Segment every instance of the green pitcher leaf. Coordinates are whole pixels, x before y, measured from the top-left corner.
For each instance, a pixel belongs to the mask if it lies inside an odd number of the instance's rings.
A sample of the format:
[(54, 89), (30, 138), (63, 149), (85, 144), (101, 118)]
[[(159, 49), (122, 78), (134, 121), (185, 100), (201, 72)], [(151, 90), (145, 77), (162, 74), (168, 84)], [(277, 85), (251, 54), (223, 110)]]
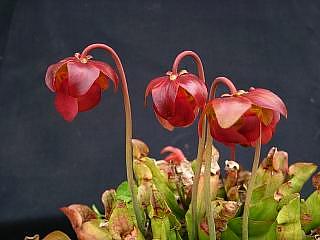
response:
[(277, 211), (278, 206), (278, 202), (272, 197), (269, 197), (265, 198), (254, 204), (251, 204), (250, 207), (249, 214), (249, 218), (253, 220), (258, 220), (271, 221), (273, 222), (276, 218), (278, 214), (278, 209)]
[(155, 164), (154, 160), (146, 157), (141, 160), (148, 166), (151, 171), (153, 176), (152, 180), (156, 187), (165, 197), (166, 203), (167, 203), (169, 207), (177, 218), (180, 219), (184, 218), (185, 212), (184, 210), (180, 208), (179, 204), (177, 202), (175, 194), (173, 193), (169, 187), (169, 186), (160, 171)]
[(104, 207), (105, 214), (105, 218), (108, 219), (109, 219), (110, 216), (114, 207), (116, 199), (116, 191), (113, 189), (109, 190), (107, 190), (102, 194), (101, 199), (102, 202)]
[(132, 217), (132, 213), (128, 210), (127, 205), (123, 202), (118, 202), (113, 211), (110, 217), (108, 224), (108, 228), (111, 234), (114, 239), (121, 239), (121, 236), (125, 236), (131, 233), (135, 228), (134, 223)]
[(283, 206), (279, 213), (277, 217), (277, 239), (282, 240), (290, 239), (291, 240), (302, 240), (304, 235), (302, 229), (301, 231), (300, 214), (300, 199), (299, 195), (294, 198), (290, 200), (288, 204)]
[(103, 227), (100, 226), (102, 222), (99, 220), (93, 220), (86, 222), (82, 225), (82, 229), (80, 234), (78, 234), (78, 238), (81, 239), (100, 240), (112, 240), (112, 237), (107, 228)]
[(195, 239), (195, 238), (192, 234), (193, 223), (192, 218), (191, 208), (189, 208), (189, 209), (185, 215), (186, 225), (186, 227), (188, 235), (188, 239), (191, 240)]
[[(275, 225), (273, 221), (258, 221), (249, 219), (249, 238), (250, 240), (257, 239), (274, 240), (275, 232)], [(243, 218), (239, 217), (237, 218), (231, 219), (228, 224), (227, 228), (222, 234), (222, 239), (225, 240), (234, 239), (236, 240), (241, 239), (242, 233), (242, 219)]]
[(46, 236), (43, 240), (71, 240), (66, 234), (60, 231), (55, 231), (53, 232), (52, 232)]
[(125, 181), (121, 183), (116, 190), (116, 200), (120, 200), (123, 201), (127, 203), (131, 201), (132, 200), (131, 195), (130, 189), (129, 188), (128, 183), (129, 182)]
[(306, 181), (310, 178), (315, 171), (316, 171), (317, 167), (315, 164), (311, 163), (295, 163), (289, 167), (289, 172), (290, 180), (286, 182), (281, 185), (278, 190), (276, 194), (276, 199), (280, 199), (284, 196), (289, 195), (293, 193), (299, 193), (301, 190)]
[(170, 230), (170, 223), (168, 218), (167, 217), (165, 218), (152, 218), (151, 220), (151, 224), (153, 236), (153, 239), (168, 240), (172, 240), (168, 237), (171, 235)]
[(320, 226), (320, 191), (316, 191), (311, 194), (303, 204), (304, 206), (303, 210), (301, 212), (301, 218), (306, 220), (307, 221), (302, 221), (303, 228), (306, 233), (307, 233), (316, 228)]

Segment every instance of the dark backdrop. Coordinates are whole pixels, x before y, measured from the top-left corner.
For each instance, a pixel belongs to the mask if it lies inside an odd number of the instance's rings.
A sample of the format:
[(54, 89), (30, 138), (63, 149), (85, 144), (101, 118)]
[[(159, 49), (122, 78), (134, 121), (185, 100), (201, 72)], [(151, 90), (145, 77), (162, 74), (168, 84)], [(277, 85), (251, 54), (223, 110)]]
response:
[[(182, 50), (194, 50), (202, 57), (208, 82), (218, 75), (225, 75), (234, 80), (239, 88), (247, 89), (251, 86), (268, 88), (281, 96), (287, 105), (290, 118), (281, 122), (271, 144), (265, 147), (263, 153), (272, 145), (288, 151), (291, 162), (303, 160), (317, 162), (320, 155), (320, 126), (319, 122), (320, 112), (320, 60), (320, 1), (312, 1), (189, 1), (107, 1), (103, 0), (2, 1), (0, 7), (0, 64), (1, 68), (0, 95), (0, 234), (8, 239), (22, 239), (24, 234), (45, 233), (58, 228), (70, 233), (70, 225), (57, 208), (73, 203), (100, 204), (100, 195), (107, 188), (114, 187), (125, 179), (124, 150), (124, 121), (122, 96), (108, 91), (104, 94), (102, 103), (92, 111), (80, 114), (71, 125), (62, 120), (53, 107), (53, 94), (44, 86), (44, 75), (48, 65), (81, 50), (90, 43), (100, 42), (109, 44), (116, 50), (122, 59), (127, 75), (133, 110), (134, 136), (148, 142), (153, 156), (158, 157), (160, 149), (169, 144), (183, 148), (188, 158), (195, 157), (197, 139), (196, 126), (171, 132), (164, 130), (157, 122), (150, 107), (144, 109), (143, 100), (145, 88), (149, 80), (168, 71), (175, 56)], [(238, 158), (246, 167), (250, 166), (253, 149), (238, 150)], [(110, 57), (95, 51), (96, 57), (110, 61)], [(188, 60), (181, 65), (194, 70)], [(227, 157), (225, 148), (221, 147), (223, 158)], [(312, 191), (310, 186), (305, 193)]]

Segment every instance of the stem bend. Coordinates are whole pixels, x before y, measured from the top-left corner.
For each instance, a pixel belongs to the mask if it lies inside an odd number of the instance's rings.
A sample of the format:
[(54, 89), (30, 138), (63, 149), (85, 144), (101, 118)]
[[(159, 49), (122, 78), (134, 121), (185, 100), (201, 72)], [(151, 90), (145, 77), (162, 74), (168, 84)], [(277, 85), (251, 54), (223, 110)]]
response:
[(109, 46), (105, 44), (92, 44), (85, 48), (81, 54), (80, 59), (88, 55), (88, 53), (94, 49), (100, 49), (104, 50), (110, 54), (114, 61), (116, 65), (121, 81), (122, 91), (124, 104), (125, 116), (125, 123), (126, 129), (125, 133), (126, 137), (126, 170), (128, 183), (132, 197), (132, 201), (135, 215), (137, 220), (137, 224), (140, 231), (143, 233), (145, 232), (142, 215), (140, 210), (138, 201), (134, 191), (135, 183), (133, 169), (132, 143), (132, 117), (130, 100), (129, 95), (125, 73), (123, 66), (119, 57), (115, 51)]

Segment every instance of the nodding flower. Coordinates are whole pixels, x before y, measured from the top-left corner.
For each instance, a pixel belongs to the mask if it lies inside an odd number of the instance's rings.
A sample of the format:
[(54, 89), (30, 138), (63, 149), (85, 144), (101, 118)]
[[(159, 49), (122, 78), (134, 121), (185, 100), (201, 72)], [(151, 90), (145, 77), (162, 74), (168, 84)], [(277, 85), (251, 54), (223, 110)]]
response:
[(186, 127), (192, 124), (197, 116), (200, 108), (201, 110), (205, 105), (207, 97), (207, 89), (203, 80), (199, 79), (199, 77), (184, 70), (183, 70), (176, 74), (168, 71), (166, 76), (162, 76), (154, 79), (148, 84), (145, 94), (145, 102), (148, 95), (151, 93), (153, 102), (153, 109), (158, 120), (165, 129), (172, 130), (176, 127)]
[(69, 57), (49, 66), (46, 73), (45, 82), (47, 86), (51, 91), (56, 93), (55, 101), (54, 101), (56, 109), (66, 121), (72, 121), (79, 112), (87, 111), (95, 107), (100, 101), (102, 91), (106, 90), (109, 86), (110, 79), (114, 84), (115, 89), (117, 89), (118, 83), (118, 76), (111, 66), (101, 61), (92, 60), (91, 56), (80, 57), (80, 53), (76, 53), (74, 57)]
[[(287, 110), (285, 105), (281, 99), (275, 94), (267, 89), (257, 88), (250, 88), (249, 91), (245, 91), (241, 90), (237, 91), (232, 82), (226, 78), (217, 78), (223, 83), (230, 86), (232, 90), (231, 94), (224, 94), (220, 97), (214, 98), (208, 102), (203, 112), (202, 117), (206, 116), (210, 126), (210, 133), (214, 139), (228, 146), (234, 146), (236, 143), (244, 146), (254, 146), (260, 135), (260, 123), (261, 125), (261, 141), (263, 145), (270, 141), (280, 119), (280, 114), (287, 118)], [(201, 134), (202, 125), (201, 124), (202, 121), (199, 121), (199, 134)]]

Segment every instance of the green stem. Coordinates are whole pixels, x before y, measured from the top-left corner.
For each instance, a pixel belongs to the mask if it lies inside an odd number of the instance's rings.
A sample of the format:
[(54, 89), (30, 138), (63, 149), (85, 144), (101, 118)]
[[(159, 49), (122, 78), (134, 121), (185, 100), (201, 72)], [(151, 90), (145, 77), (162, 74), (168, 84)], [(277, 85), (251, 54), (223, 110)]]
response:
[(134, 190), (135, 188), (135, 183), (133, 169), (132, 143), (132, 120), (131, 107), (129, 95), (125, 73), (123, 66), (119, 57), (113, 49), (107, 45), (103, 44), (92, 44), (85, 48), (82, 53), (81, 58), (87, 56), (90, 51), (97, 48), (102, 49), (110, 53), (116, 65), (121, 80), (123, 99), (124, 103), (125, 117), (125, 123), (126, 129), (125, 133), (126, 137), (126, 167), (127, 177), (128, 183), (132, 197), (132, 202), (137, 223), (139, 230), (143, 233), (145, 232), (142, 215), (136, 195)]
[[(197, 235), (198, 227), (198, 223), (197, 204), (197, 200), (199, 181), (201, 170), (203, 156), (205, 144), (205, 137), (204, 139), (206, 127), (205, 128), (206, 121), (204, 117), (202, 124), (203, 125), (203, 129), (202, 136), (199, 136), (198, 143), (198, 149), (196, 162), (196, 166), (193, 184), (192, 189), (191, 208), (192, 214), (192, 220), (193, 224), (192, 229), (192, 233), (191, 239), (197, 240), (198, 238), (198, 233)], [(197, 65), (198, 75), (200, 79), (204, 82), (205, 82), (205, 77), (204, 72), (203, 65), (200, 58), (195, 52), (191, 51), (184, 51), (177, 55), (177, 56), (173, 64), (172, 70), (173, 74), (177, 74), (179, 64), (183, 58), (189, 56), (193, 58), (193, 59)]]
[[(198, 232), (198, 220), (197, 207), (198, 193), (198, 189), (200, 177), (204, 151), (205, 145), (205, 129), (206, 131), (205, 123), (203, 123), (202, 137), (199, 137), (198, 148), (198, 152), (196, 162), (195, 172), (194, 179), (192, 187), (192, 197), (191, 201), (192, 219), (193, 223), (192, 230), (192, 239), (197, 239), (198, 237), (197, 230)], [(205, 122), (205, 119), (202, 121)]]
[(248, 240), (249, 238), (248, 226), (249, 218), (249, 212), (251, 199), (253, 191), (253, 189), (256, 177), (257, 171), (259, 164), (261, 148), (261, 122), (260, 125), (260, 133), (259, 138), (257, 141), (255, 149), (254, 159), (252, 167), (251, 177), (249, 181), (245, 202), (243, 215), (242, 232), (242, 239), (244, 240)]
[(209, 128), (207, 130), (206, 144), (205, 151), (205, 160), (204, 181), (204, 200), (206, 207), (206, 215), (208, 224), (209, 232), (209, 239), (212, 240), (216, 240), (215, 226), (214, 217), (213, 215), (211, 199), (212, 195), (212, 191), (210, 182), (211, 174), (212, 153), (212, 136), (211, 136)]

